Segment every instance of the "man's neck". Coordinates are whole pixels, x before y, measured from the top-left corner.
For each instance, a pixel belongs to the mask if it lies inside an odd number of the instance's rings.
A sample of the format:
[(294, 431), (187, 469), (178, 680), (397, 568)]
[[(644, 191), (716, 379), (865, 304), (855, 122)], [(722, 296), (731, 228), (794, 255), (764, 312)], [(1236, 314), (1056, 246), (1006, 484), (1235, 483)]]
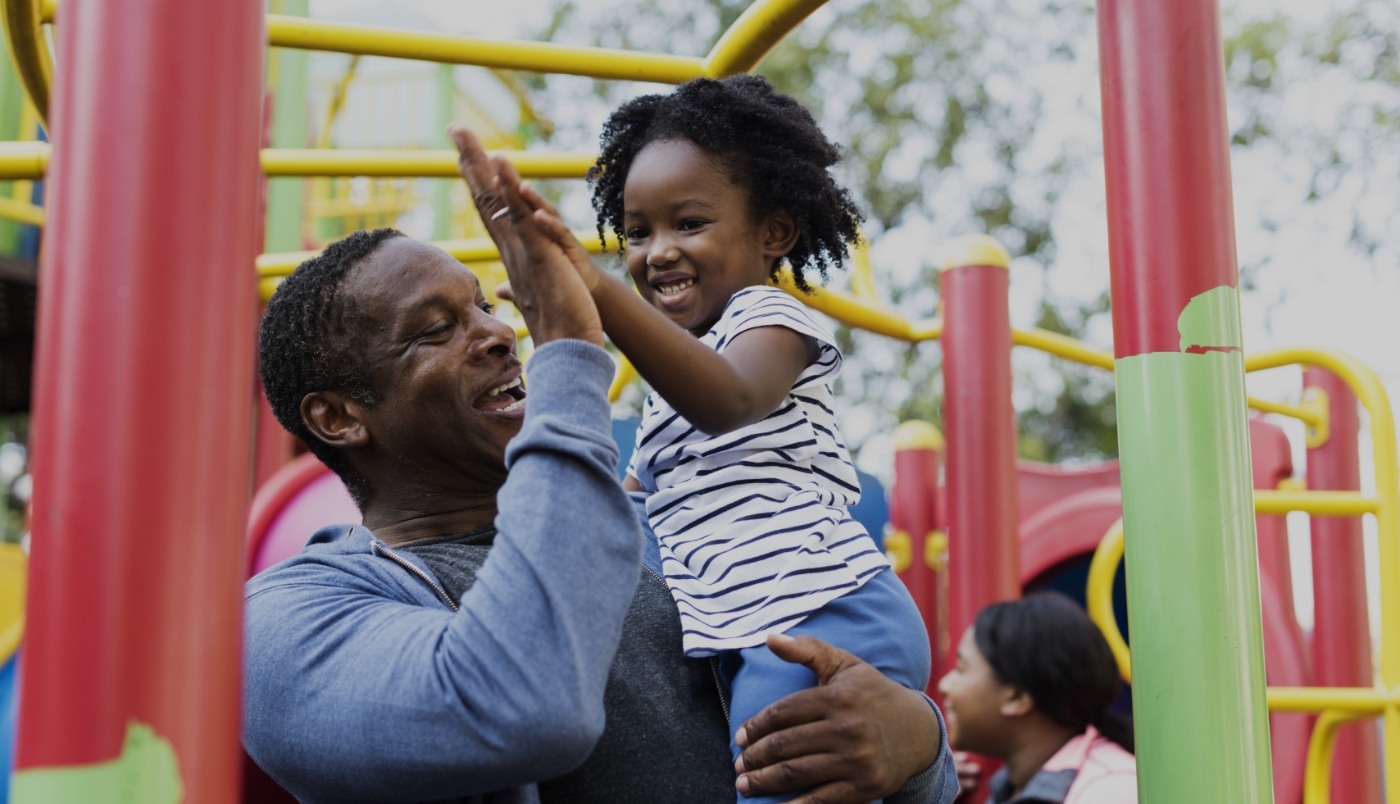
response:
[(448, 535), (465, 533), (489, 527), (494, 523), (497, 511), (495, 494), (486, 497), (454, 497), (452, 510), (433, 511), (425, 510), (420, 506), (379, 504), (373, 501), (364, 512), (364, 524), (381, 540), (392, 547), (405, 547), (423, 542), (436, 540)]

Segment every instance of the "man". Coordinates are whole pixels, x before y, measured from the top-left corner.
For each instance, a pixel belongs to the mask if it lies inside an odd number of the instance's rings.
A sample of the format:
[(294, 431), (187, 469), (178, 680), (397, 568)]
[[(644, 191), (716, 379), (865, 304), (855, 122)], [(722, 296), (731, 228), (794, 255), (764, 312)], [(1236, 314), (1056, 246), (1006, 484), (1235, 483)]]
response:
[[(610, 434), (606, 390), (613, 371), (590, 295), (562, 251), (533, 222), (523, 201), (499, 178), (510, 166), (487, 158), (469, 132), (455, 129), (464, 177), (510, 272), (515, 300), (537, 344), (531, 361), (528, 414), (512, 329), (493, 317), (475, 277), (442, 251), (386, 230), (352, 235), (299, 268), (272, 300), (261, 332), (261, 372), (278, 419), (343, 478), (364, 515), (364, 524), (319, 531), (302, 554), (256, 577), (247, 588), (246, 747), (263, 768), (304, 801), (720, 801), (735, 794), (809, 789), (823, 801), (860, 801), (891, 795), (910, 777), (903, 798), (923, 801), (957, 789), (940, 718), (928, 702), (841, 651), (814, 640), (774, 639), (775, 652), (813, 668), (823, 685), (778, 702), (739, 728), (745, 750), (737, 783), (726, 749), (729, 728), (708, 662), (684, 660), (675, 606), (654, 572), (656, 546), (645, 545), (636, 511), (612, 475), (617, 456)], [(539, 267), (526, 275), (510, 269), (526, 263)]]

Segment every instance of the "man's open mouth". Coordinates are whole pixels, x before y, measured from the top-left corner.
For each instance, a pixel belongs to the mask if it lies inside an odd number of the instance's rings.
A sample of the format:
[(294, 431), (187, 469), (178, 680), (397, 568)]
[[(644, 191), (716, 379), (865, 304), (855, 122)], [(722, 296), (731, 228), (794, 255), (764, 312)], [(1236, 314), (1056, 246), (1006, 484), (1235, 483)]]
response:
[(515, 412), (525, 407), (526, 393), (521, 376), (516, 378), (489, 391), (478, 398), (473, 405), (474, 409), (493, 412)]

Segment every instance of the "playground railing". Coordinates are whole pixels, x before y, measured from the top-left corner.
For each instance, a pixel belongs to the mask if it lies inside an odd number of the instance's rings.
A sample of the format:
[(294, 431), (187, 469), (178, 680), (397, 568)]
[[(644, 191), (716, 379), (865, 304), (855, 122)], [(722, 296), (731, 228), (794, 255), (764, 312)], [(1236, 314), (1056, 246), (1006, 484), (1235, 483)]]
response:
[[(1383, 763), (1389, 792), (1386, 800), (1395, 801), (1400, 769), (1400, 635), (1393, 633), (1400, 610), (1400, 494), (1396, 433), (1389, 398), (1375, 373), (1352, 357), (1335, 350), (1298, 346), (1245, 357), (1246, 370), (1255, 371), (1291, 365), (1314, 366), (1330, 370), (1350, 387), (1369, 416), (1376, 495), (1336, 491), (1255, 490), (1255, 512), (1262, 514), (1283, 514), (1296, 511), (1319, 516), (1357, 516), (1370, 513), (1377, 521), (1380, 576), (1380, 674), (1375, 687), (1269, 687), (1266, 694), (1270, 712), (1319, 713), (1309, 743), (1304, 780), (1304, 804), (1325, 804), (1330, 801), (1332, 757), (1339, 727), (1357, 720), (1382, 717), (1384, 733)], [(1117, 567), (1125, 552), (1121, 519), (1105, 534), (1091, 562), (1086, 592), (1089, 614), (1105, 633), (1125, 681), (1131, 679), (1130, 652), (1118, 626), (1112, 605), (1112, 589)]]
[[(782, 38), (827, 0), (758, 0), (737, 19), (704, 58), (526, 41), (499, 40), (428, 32), (391, 30), (274, 14), (267, 15), (267, 33), (270, 46), (408, 59), (599, 78), (677, 84), (699, 77), (717, 77), (751, 70)], [(41, 25), (56, 22), (59, 9), (57, 0), (4, 0), (8, 40), (20, 79), (43, 121), (47, 122), (53, 60)]]

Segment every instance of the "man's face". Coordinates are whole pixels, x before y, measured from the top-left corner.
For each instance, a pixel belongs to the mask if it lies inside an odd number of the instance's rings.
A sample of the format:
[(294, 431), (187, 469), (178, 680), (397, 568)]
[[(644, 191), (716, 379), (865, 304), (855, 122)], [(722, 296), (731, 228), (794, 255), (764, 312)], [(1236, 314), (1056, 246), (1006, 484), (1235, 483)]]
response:
[(365, 422), (378, 451), (392, 456), (399, 472), (406, 465), (428, 485), (470, 485), (484, 481), (499, 485), (505, 478), (504, 454), (507, 443), (520, 431), (525, 409), (522, 367), (516, 355), (513, 329), (493, 315), (475, 276), (441, 249), (406, 237), (388, 239), (347, 277), (345, 289), (368, 324), (363, 340), (370, 381), (379, 401), (365, 411)]

